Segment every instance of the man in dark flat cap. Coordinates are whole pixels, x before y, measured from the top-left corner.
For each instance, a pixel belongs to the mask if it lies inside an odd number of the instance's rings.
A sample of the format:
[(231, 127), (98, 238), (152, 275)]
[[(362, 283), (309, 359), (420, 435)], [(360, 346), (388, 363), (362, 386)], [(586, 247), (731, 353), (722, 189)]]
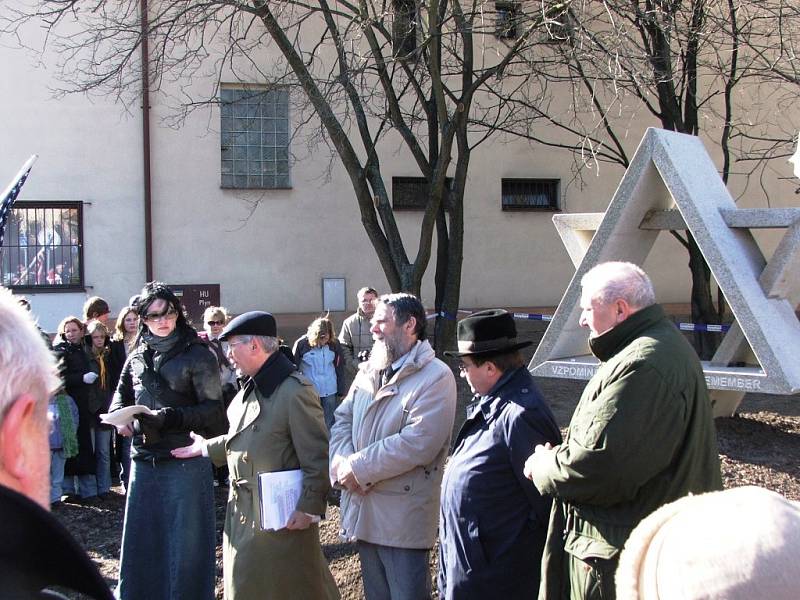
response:
[(466, 379), (475, 395), (474, 400), (467, 408), (467, 417), (459, 433), (444, 476), (441, 493), (440, 525), (439, 596), (445, 599), (481, 599), (496, 597), (506, 600), (534, 598), (538, 590), (540, 562), (545, 540), (551, 500), (541, 495), (523, 473), (525, 461), (535, 445), (560, 443), (560, 434), (551, 411), (537, 389), (519, 351), (532, 342), (518, 342), (513, 316), (500, 308), (475, 313), (458, 323), (458, 351), (444, 353), (461, 358), (460, 373)]
[[(319, 398), (312, 385), (279, 350), (276, 321), (270, 313), (254, 311), (233, 318), (218, 338), (228, 342), (228, 359), (247, 379), (228, 407), (229, 432), (207, 441), (195, 434), (193, 445), (172, 451), (178, 458), (206, 453), (217, 466), (228, 464), (231, 482), (224, 532), (223, 555), (224, 593), (226, 600), (301, 598), (338, 599), (339, 594), (321, 549), (317, 521), (325, 512), (328, 483), (328, 435)], [(258, 474), (290, 470), (302, 470), (302, 492), (284, 528), (275, 531), (262, 529), (259, 507)]]

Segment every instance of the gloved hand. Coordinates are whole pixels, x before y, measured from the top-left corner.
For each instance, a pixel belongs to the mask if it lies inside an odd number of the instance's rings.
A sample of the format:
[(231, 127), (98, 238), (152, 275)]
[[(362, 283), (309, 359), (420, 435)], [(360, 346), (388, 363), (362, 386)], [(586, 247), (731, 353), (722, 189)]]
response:
[(160, 409), (153, 414), (142, 413), (137, 416), (138, 425), (137, 429), (141, 432), (144, 438), (143, 443), (146, 445), (154, 444), (160, 441), (161, 437), (160, 432), (164, 425), (166, 418), (166, 409)]
[(157, 410), (152, 414), (141, 413), (137, 415), (138, 425), (138, 429), (145, 437), (145, 444), (156, 443), (161, 437), (161, 431), (165, 429), (174, 429), (182, 427), (182, 413), (177, 409), (170, 407), (166, 407)]
[(163, 428), (166, 417), (166, 409), (160, 409), (152, 414), (140, 413), (137, 417), (141, 424), (143, 431), (152, 430), (159, 430)]
[(85, 373), (83, 376), (83, 382), (87, 384), (93, 384), (98, 378), (98, 374), (90, 371), (90, 372)]

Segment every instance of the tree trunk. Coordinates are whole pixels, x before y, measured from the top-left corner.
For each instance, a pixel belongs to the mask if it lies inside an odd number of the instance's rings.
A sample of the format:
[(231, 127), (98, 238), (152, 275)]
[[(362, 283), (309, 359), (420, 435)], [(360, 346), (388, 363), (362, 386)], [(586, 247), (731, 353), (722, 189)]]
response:
[[(692, 278), (691, 301), (691, 316), (694, 324), (704, 324), (715, 323), (718, 317), (717, 311), (714, 305), (711, 289), (711, 271), (693, 237), (687, 230), (687, 237), (689, 256), (689, 266)], [(710, 360), (714, 353), (718, 344), (717, 333), (694, 331), (694, 337), (695, 349), (702, 360)]]
[[(461, 253), (454, 248), (457, 244), (460, 248), (461, 243), (455, 244), (451, 240), (451, 245), (448, 260), (448, 268), (449, 276), (445, 285), (444, 298), (440, 312), (445, 317), (437, 316), (435, 324), (435, 348), (437, 356), (441, 356), (443, 351), (456, 348), (457, 315), (460, 294), (461, 262)], [(458, 252), (459, 258), (453, 258), (452, 254)]]
[[(441, 357), (444, 350), (456, 348), (457, 317), (459, 305), (463, 257), (464, 224), (463, 217), (465, 184), (471, 156), (471, 151), (467, 142), (466, 128), (464, 126), (456, 136), (458, 152), (452, 190), (448, 190), (442, 203), (445, 207), (444, 215), (449, 215), (449, 228), (445, 227), (447, 234), (447, 253), (437, 253), (437, 260), (446, 260), (445, 277), (440, 282), (437, 278), (437, 316), (435, 326), (435, 348), (437, 355)], [(437, 261), (437, 275), (440, 266)], [(443, 223), (448, 222), (443, 218)]]
[(437, 281), (437, 297), (441, 297), (441, 301), (437, 308), (437, 316), (435, 321), (434, 334), (435, 349), (437, 356), (441, 356), (444, 350), (453, 350), (456, 346), (456, 329), (460, 296), (460, 288), (463, 240), (463, 231), (455, 232), (451, 228), (448, 238), (447, 251), (443, 257), (441, 253), (437, 253), (437, 273), (439, 269), (438, 260), (442, 258), (445, 262), (446, 277), (441, 283), (441, 289)]

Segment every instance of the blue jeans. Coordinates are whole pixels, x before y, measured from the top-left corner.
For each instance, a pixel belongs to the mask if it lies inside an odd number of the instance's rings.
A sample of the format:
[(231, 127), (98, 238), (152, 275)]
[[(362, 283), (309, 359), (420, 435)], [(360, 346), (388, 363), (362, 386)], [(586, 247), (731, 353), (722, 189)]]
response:
[(334, 394), (320, 398), (324, 414), (324, 420), (329, 433), (329, 435), (334, 422), (334, 414), (337, 407), (337, 396)]
[(130, 477), (131, 463), (131, 453), (132, 437), (120, 436), (116, 439), (120, 440), (120, 458), (119, 456), (121, 470), (120, 471), (120, 480), (127, 490), (128, 482)]
[(109, 492), (111, 487), (110, 458), (111, 460), (111, 438), (113, 430), (101, 428), (94, 429), (94, 444), (96, 464), (96, 486), (98, 494), (105, 494)]
[(92, 498), (97, 496), (97, 482), (95, 474), (88, 474), (77, 476), (65, 476), (62, 485), (63, 493), (69, 495), (74, 495), (79, 494), (81, 498)]
[(76, 477), (70, 476), (65, 478), (63, 484), (64, 493), (74, 495), (76, 491), (74, 480), (78, 479), (78, 488), (81, 498), (90, 498), (100, 494), (108, 493), (111, 487), (110, 464), (110, 446), (112, 430), (96, 428), (91, 430), (91, 437), (96, 463), (96, 474), (81, 475)]
[(50, 502), (59, 502), (62, 494), (62, 486), (64, 478), (64, 468), (66, 460), (63, 449), (51, 449), (50, 478), (51, 483)]
[(431, 596), (431, 580), (429, 568), (429, 550), (409, 549), (378, 545), (358, 540), (357, 544), (360, 560), (364, 592), (366, 600), (429, 600)]
[(116, 595), (122, 600), (213, 600), (215, 596), (215, 513), (210, 459), (199, 457), (184, 460), (168, 459), (159, 461), (133, 460), (129, 482), (123, 529), (119, 579)]
[[(62, 486), (64, 494), (73, 495), (79, 494), (81, 498), (92, 498), (96, 497), (98, 492), (97, 485), (97, 479), (95, 474), (87, 474), (76, 476), (68, 476), (64, 477)], [(91, 429), (90, 438), (94, 451), (97, 445), (95, 435), (98, 429)]]

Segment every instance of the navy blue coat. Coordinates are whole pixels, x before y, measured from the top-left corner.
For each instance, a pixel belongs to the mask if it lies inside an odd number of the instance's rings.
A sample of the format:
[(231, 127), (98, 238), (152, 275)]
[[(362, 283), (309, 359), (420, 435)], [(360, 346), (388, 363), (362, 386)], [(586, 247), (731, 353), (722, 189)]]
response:
[(439, 577), (438, 581), (440, 598), (452, 599), (521, 598), (529, 599), (537, 596), (540, 577), (540, 562), (546, 535), (551, 499), (540, 495), (531, 481), (523, 476), (524, 463), (538, 444), (560, 444), (561, 437), (552, 413), (540, 394), (527, 368), (521, 367), (503, 375), (490, 393), (467, 406), (467, 418), (461, 429), (444, 475), (441, 494)]

